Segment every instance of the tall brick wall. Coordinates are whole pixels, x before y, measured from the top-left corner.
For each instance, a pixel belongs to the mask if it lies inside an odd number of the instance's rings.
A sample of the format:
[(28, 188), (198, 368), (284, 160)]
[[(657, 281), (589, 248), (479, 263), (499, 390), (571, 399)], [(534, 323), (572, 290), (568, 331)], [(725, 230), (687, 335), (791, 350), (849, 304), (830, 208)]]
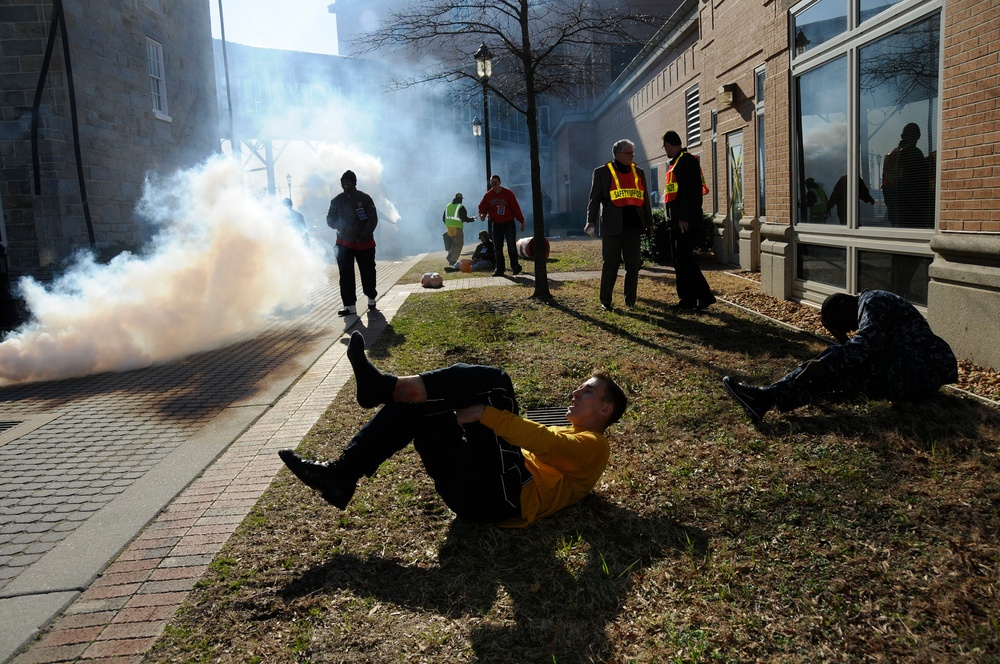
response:
[[(756, 147), (754, 69), (766, 64), (766, 121), (768, 127), (787, 127), (787, 13), (777, 2), (754, 0), (703, 0), (696, 8), (697, 28), (682, 41), (660, 52), (644, 76), (631, 83), (599, 117), (596, 141), (599, 146), (610, 146), (616, 138), (626, 137), (637, 141), (637, 163), (647, 169), (655, 166), (661, 176), (665, 173), (667, 160), (661, 145), (662, 134), (671, 128), (685, 138), (685, 91), (696, 83), (699, 89), (701, 112), (701, 141), (688, 147), (702, 158), (702, 164), (708, 186), (717, 193), (721, 215), (726, 214), (727, 189), (725, 139), (727, 133), (743, 130), (744, 216), (757, 216), (756, 173)], [(788, 222), (790, 156), (787, 131), (767, 129), (768, 221), (779, 205), (785, 205), (784, 219)], [(713, 109), (718, 112), (718, 167), (716, 173), (711, 170), (711, 129), (710, 114)], [(723, 84), (736, 84), (734, 105), (720, 105), (716, 99), (718, 90)], [(711, 211), (711, 203), (706, 199), (706, 211)]]
[(942, 231), (1000, 232), (1000, 206), (997, 193), (1000, 189), (1000, 51), (1000, 0), (954, 0), (947, 3), (944, 13), (944, 63), (942, 81), (942, 124), (940, 198), (940, 227)]
[[(80, 140), (81, 164), (96, 247), (101, 254), (141, 246), (151, 232), (133, 212), (147, 173), (166, 173), (198, 162), (219, 148), (209, 9), (199, 0), (64, 0)], [(3, 160), (3, 177), (0, 186), (12, 275), (50, 276), (64, 267), (66, 259), (80, 249), (90, 247), (71, 129), (67, 71), (61, 39), (57, 39), (39, 110), (39, 165), (42, 173), (41, 192), (34, 192), (30, 126), (32, 107), (48, 35), (52, 3), (39, 0), (0, 8), (0, 87), (3, 91), (0, 131), (0, 156)], [(147, 36), (163, 44), (169, 118), (155, 117), (152, 108), (146, 46)]]

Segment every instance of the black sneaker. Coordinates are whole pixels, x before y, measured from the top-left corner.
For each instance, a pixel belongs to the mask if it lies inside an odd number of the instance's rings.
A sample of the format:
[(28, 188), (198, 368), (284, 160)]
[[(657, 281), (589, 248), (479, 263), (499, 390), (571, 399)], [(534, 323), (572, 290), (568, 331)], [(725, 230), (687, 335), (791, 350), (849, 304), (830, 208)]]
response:
[(708, 299), (699, 299), (694, 309), (697, 311), (701, 311), (706, 309), (717, 301), (713, 295), (709, 295)]
[(519, 265), (518, 265), (512, 268), (512, 274), (515, 276), (521, 273), (523, 268)]
[(292, 473), (310, 488), (320, 491), (323, 499), (327, 502), (341, 509), (345, 509), (356, 491), (356, 479), (349, 478), (343, 472), (339, 472), (336, 463), (318, 462), (304, 459), (288, 448), (279, 451), (279, 456)]
[(494, 271), (492, 274), (493, 277), (502, 277), (505, 275), (504, 271), (501, 271), (497, 270), (499, 271)]
[(449, 265), (444, 268), (444, 271), (450, 273), (458, 272), (460, 270), (459, 269), (453, 266)]
[(762, 423), (765, 415), (773, 405), (773, 399), (763, 388), (743, 385), (730, 376), (725, 376), (722, 381), (727, 391), (739, 404), (755, 423)]
[(337, 315), (343, 317), (351, 315), (355, 315), (356, 312), (349, 307), (343, 307), (342, 309), (338, 310)]

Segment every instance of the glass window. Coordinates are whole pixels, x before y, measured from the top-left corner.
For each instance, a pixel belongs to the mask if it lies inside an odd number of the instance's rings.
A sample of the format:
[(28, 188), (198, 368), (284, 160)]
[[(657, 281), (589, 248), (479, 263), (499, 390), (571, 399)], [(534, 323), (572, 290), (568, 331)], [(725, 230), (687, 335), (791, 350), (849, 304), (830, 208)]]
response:
[(157, 113), (167, 114), (167, 103), (163, 65), (163, 52), (161, 44), (151, 39), (147, 39), (147, 59), (152, 99), (152, 109)]
[[(797, 136), (800, 169), (799, 174), (797, 221), (801, 223), (847, 223), (847, 183), (848, 125), (847, 58), (840, 57), (796, 78)], [(821, 195), (815, 191), (817, 187), (822, 191), (822, 197), (828, 200), (828, 206), (817, 201)], [(836, 207), (836, 213), (827, 216), (827, 210)]]
[(930, 257), (888, 253), (864, 250), (858, 250), (858, 291), (879, 289), (890, 291), (917, 305), (926, 306), (927, 300), (929, 277), (928, 272), (931, 261)]
[(730, 247), (734, 255), (739, 255), (739, 221), (744, 217), (744, 199), (743, 134), (742, 130), (726, 135), (727, 153), (727, 183), (729, 198), (727, 212), (729, 231), (731, 238)]
[(847, 30), (847, 17), (848, 3), (844, 0), (821, 0), (793, 17), (794, 55), (800, 55), (842, 33)]
[(936, 153), (938, 141), (939, 69), (939, 15), (935, 15), (859, 49), (860, 127), (859, 131), (861, 167), (872, 172), (873, 188), (879, 189), (872, 206), (862, 206), (859, 224), (867, 226), (883, 226), (930, 229), (934, 227), (934, 206), (936, 183)]
[(766, 165), (765, 152), (764, 93), (765, 71), (763, 67), (755, 72), (755, 90), (756, 134), (755, 139), (757, 162), (757, 217), (766, 216), (766, 204), (765, 171)]
[(712, 198), (712, 215), (717, 214), (719, 210), (718, 187), (717, 185), (718, 181), (718, 117), (717, 110), (710, 110), (711, 138), (711, 171), (712, 185), (710, 190)]
[(885, 10), (901, 2), (903, 0), (860, 0), (858, 5), (861, 22), (865, 21), (875, 16)]
[(797, 249), (797, 275), (799, 279), (817, 282), (840, 288), (846, 288), (846, 261), (847, 253), (846, 248), (804, 244), (798, 244)]

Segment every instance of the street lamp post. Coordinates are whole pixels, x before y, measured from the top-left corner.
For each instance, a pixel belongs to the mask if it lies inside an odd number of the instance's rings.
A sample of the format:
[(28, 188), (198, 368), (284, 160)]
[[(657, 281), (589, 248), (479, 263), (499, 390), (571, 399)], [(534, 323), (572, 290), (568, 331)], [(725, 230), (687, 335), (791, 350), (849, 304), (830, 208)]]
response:
[[(489, 121), (488, 96), (488, 82), (492, 74), (492, 64), (493, 54), (483, 42), (474, 56), (477, 64), (477, 76), (482, 83), (484, 119), (483, 123), (486, 167), (487, 183), (487, 191), (491, 186), (491, 176), (490, 136)], [(493, 236), (493, 228), (492, 219), (487, 219), (488, 235)], [(473, 124), (474, 132), (476, 124)]]
[(492, 73), (492, 64), (493, 54), (485, 44), (482, 44), (474, 56), (477, 63), (477, 76), (482, 84), (483, 96), (483, 108), (484, 116), (483, 125), (486, 163), (487, 189), (492, 176), (491, 169), (490, 144), (490, 131), (488, 101), (488, 83)]
[(289, 174), (287, 174), (285, 179), (286, 179), (288, 195), (289, 200), (291, 200), (292, 196), (291, 191), (291, 187), (292, 177), (289, 172)]

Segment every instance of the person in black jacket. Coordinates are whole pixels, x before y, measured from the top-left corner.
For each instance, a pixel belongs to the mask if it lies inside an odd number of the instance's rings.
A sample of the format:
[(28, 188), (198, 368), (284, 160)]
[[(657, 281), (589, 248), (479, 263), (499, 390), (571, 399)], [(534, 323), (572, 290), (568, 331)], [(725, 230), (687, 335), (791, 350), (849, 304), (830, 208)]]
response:
[(357, 176), (352, 170), (346, 170), (341, 179), (342, 193), (332, 199), (327, 216), (327, 225), (337, 231), (336, 250), (340, 291), (344, 307), (337, 312), (339, 316), (355, 315), (357, 298), (354, 263), (357, 262), (364, 294), (368, 296), (368, 310), (376, 310), (376, 245), (374, 234), (378, 221), (377, 211), (371, 197), (357, 188)]
[(702, 189), (701, 167), (696, 158), (684, 149), (678, 134), (668, 130), (663, 137), (663, 146), (670, 161), (666, 181), (664, 197), (669, 215), (668, 229), (670, 230), (677, 292), (679, 300), (672, 308), (701, 310), (717, 302), (694, 256), (694, 249), (703, 232)]
[(602, 308), (611, 312), (613, 290), (621, 263), (625, 265), (624, 298), (627, 307), (634, 307), (637, 299), (638, 273), (641, 265), (640, 238), (643, 233), (652, 233), (653, 224), (648, 188), (644, 172), (634, 165), (634, 142), (623, 138), (613, 145), (613, 160), (595, 169), (592, 180), (585, 232), (592, 235), (599, 217), (601, 224), (602, 252), (603, 262), (599, 295)]

